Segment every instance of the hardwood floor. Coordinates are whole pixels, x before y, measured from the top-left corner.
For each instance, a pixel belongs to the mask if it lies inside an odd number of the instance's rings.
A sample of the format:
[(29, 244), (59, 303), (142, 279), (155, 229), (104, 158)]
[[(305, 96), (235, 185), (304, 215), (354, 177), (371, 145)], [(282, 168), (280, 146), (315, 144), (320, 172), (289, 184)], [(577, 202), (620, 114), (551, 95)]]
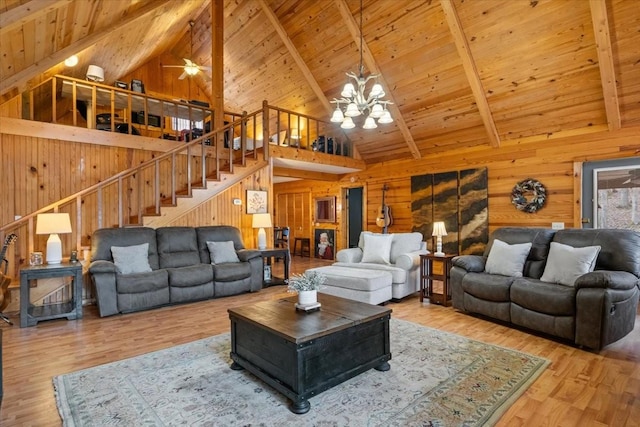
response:
[[(4, 392), (0, 420), (0, 426), (60, 426), (61, 422), (57, 411), (52, 384), (53, 376), (138, 355), (229, 331), (227, 308), (267, 299), (275, 299), (287, 295), (285, 286), (276, 286), (254, 293), (100, 319), (95, 306), (85, 306), (83, 319), (75, 321), (60, 320), (41, 322), (36, 327), (20, 328), (17, 314), (12, 315), (13, 327), (3, 323)], [(499, 422), (498, 426), (640, 426), (640, 317), (632, 334), (599, 353), (588, 352), (548, 338), (461, 313), (453, 309), (419, 302), (417, 294), (398, 303), (389, 303), (393, 316), (481, 341), (515, 349), (549, 359), (553, 362), (542, 375), (512, 406)], [(312, 266), (330, 263), (326, 261), (293, 256), (292, 273), (299, 273)], [(281, 274), (282, 262), (274, 265), (274, 275)]]

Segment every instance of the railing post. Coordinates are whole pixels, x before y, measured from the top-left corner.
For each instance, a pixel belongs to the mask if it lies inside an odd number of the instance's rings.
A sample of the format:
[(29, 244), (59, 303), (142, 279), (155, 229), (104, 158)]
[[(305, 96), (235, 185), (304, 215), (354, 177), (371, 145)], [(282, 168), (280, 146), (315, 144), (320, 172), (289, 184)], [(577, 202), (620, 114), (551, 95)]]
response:
[[(262, 113), (263, 117), (262, 119), (263, 123), (263, 156), (264, 160), (269, 160), (269, 106), (267, 100), (264, 100), (263, 103)], [(254, 145), (256, 144), (254, 141)], [(279, 120), (278, 125), (279, 127)]]

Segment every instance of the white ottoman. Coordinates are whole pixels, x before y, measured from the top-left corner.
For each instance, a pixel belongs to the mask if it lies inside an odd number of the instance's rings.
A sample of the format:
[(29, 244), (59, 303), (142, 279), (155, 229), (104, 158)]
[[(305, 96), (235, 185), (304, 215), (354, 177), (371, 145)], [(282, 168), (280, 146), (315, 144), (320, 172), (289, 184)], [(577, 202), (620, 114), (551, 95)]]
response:
[(319, 292), (375, 305), (383, 303), (392, 299), (392, 276), (390, 272), (335, 266), (325, 266), (306, 270), (307, 273), (312, 271), (323, 274), (326, 278), (325, 286)]

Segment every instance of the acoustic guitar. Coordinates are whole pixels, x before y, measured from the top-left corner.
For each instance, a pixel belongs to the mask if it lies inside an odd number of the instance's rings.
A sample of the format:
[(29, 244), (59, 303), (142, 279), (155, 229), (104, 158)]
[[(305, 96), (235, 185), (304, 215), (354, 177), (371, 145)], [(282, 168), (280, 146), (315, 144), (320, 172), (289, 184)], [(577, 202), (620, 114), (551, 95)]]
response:
[(8, 289), (11, 282), (11, 278), (6, 275), (8, 268), (8, 261), (5, 257), (8, 247), (12, 244), (17, 240), (17, 235), (15, 234), (8, 235), (0, 252), (0, 267), (4, 262), (4, 271), (0, 272), (0, 320), (3, 320), (12, 326), (13, 324), (8, 317), (1, 313), (2, 310), (8, 305), (9, 301), (8, 297), (9, 289)]
[(392, 218), (390, 210), (390, 207), (385, 204), (385, 193), (388, 189), (387, 183), (383, 185), (382, 192), (382, 203), (379, 210), (379, 213), (376, 219), (376, 226), (383, 228), (382, 233), (385, 234), (388, 232), (388, 228), (392, 223)]

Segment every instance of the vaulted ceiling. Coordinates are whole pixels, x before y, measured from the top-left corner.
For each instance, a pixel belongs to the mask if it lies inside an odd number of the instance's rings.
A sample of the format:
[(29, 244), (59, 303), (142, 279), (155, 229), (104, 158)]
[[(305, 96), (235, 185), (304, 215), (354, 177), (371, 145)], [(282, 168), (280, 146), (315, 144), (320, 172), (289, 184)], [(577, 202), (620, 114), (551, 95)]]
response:
[[(357, 128), (347, 132), (367, 163), (435, 154), (455, 147), (498, 146), (512, 140), (534, 141), (561, 135), (576, 135), (640, 125), (640, 10), (637, 0), (363, 0), (364, 73), (379, 73), (387, 95), (394, 103), (391, 109), (395, 122), (370, 130), (359, 129), (364, 119), (356, 118)], [(4, 101), (55, 73), (82, 78), (88, 64), (99, 64), (114, 81), (157, 57), (190, 58), (200, 65), (212, 66), (211, 36), (213, 28), (210, 0), (0, 0), (0, 94)], [(356, 0), (224, 0), (224, 100), (227, 111), (258, 110), (263, 100), (280, 107), (320, 117), (330, 117), (332, 99), (338, 98), (348, 72), (357, 72), (360, 55), (360, 2)], [(192, 82), (211, 98), (212, 82), (197, 75)], [(70, 54), (79, 54), (80, 65), (67, 70), (62, 63)], [(195, 21), (191, 47), (188, 21)], [(180, 69), (163, 69), (158, 72), (180, 74)]]

